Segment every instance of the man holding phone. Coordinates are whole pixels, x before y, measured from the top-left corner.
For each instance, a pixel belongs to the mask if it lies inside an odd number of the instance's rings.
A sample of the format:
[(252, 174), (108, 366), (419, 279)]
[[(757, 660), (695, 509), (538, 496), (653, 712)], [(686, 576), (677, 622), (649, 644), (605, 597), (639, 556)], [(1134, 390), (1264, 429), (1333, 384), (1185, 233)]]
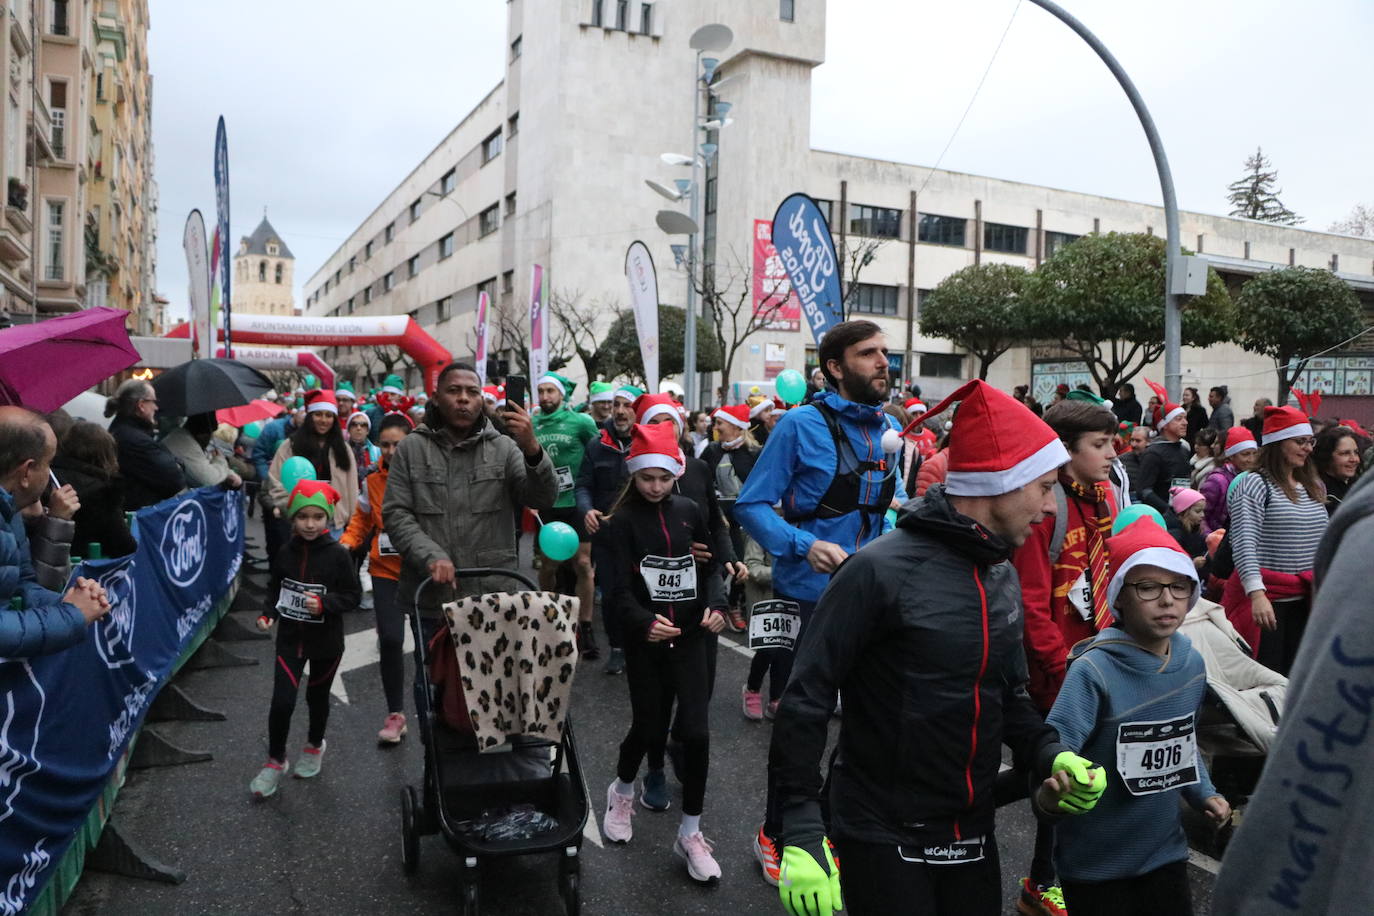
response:
[[(442, 370), (422, 423), (400, 443), (391, 462), (383, 509), (383, 524), (403, 562), (397, 587), (407, 602), (426, 575), (443, 584), (454, 584), (459, 595), (468, 596), (507, 589), (508, 580), (455, 579), (455, 567), (517, 567), (515, 510), (522, 506), (541, 511), (551, 508), (559, 491), (553, 463), (535, 437), (530, 417), (518, 401), (510, 400), (499, 409), (504, 436), (485, 415), (480, 379), (471, 365), (455, 361)], [(426, 616), (438, 616), (439, 589), (428, 590), (418, 609)]]

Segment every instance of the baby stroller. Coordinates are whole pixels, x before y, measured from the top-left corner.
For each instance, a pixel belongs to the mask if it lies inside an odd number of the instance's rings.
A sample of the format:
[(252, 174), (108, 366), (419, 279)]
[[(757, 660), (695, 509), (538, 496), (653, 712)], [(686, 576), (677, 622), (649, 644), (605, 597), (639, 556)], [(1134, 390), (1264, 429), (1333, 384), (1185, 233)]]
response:
[[(424, 755), (423, 787), (404, 786), (401, 799), (402, 863), (407, 875), (418, 870), (420, 836), (440, 833), (461, 859), (462, 914), (476, 916), (479, 911), (479, 868), (482, 859), (553, 852), (559, 853), (559, 890), (568, 916), (580, 912), (580, 849), (589, 811), (588, 796), (574, 741), (571, 717), (564, 712), (560, 725), (546, 721), (547, 739), (516, 734), (495, 747), (491, 725), (497, 717), (486, 691), (480, 693), (480, 717), (488, 726), (471, 732), (460, 724), (472, 720), (466, 707), (460, 711), (451, 707), (465, 703), (462, 686), (445, 682), (437, 692), (430, 667), (441, 653), (455, 654), (447, 626), (434, 633), (435, 657), (418, 613), (419, 599), (432, 580), (426, 579), (417, 590), (410, 622), (415, 639), (416, 701)], [(476, 624), (475, 631), (525, 630), (525, 643), (533, 644), (530, 634), (548, 637), (559, 608), (526, 577), (512, 570), (493, 568), (458, 569), (459, 578), (499, 577), (513, 579), (529, 591), (483, 595), (446, 606), (455, 619)], [(550, 662), (571, 680), (569, 663), (576, 665), (575, 648)], [(535, 707), (532, 695), (522, 691), (511, 706)], [(542, 672), (536, 658), (520, 669), (532, 675)], [(576, 599), (558, 599), (572, 602), (571, 619), (576, 620)], [(489, 669), (489, 654), (477, 666)], [(469, 650), (465, 666), (474, 659)]]

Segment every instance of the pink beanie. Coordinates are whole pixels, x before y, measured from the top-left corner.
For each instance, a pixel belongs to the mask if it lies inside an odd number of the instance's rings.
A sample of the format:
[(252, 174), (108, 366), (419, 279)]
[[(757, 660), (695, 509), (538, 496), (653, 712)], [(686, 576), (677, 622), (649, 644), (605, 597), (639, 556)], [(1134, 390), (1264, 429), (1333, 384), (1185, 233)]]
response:
[(1198, 502), (1202, 501), (1206, 498), (1197, 490), (1185, 487), (1173, 487), (1170, 491), (1172, 508), (1176, 514), (1181, 515)]

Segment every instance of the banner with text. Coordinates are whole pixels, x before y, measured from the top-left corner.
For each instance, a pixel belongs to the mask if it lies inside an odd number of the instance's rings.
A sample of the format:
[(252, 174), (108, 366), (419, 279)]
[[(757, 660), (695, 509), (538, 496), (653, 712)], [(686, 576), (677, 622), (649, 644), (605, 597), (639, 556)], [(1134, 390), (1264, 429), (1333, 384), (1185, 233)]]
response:
[(754, 220), (753, 268), (753, 313), (755, 321), (762, 329), (794, 332), (800, 330), (800, 305), (791, 287), (791, 282), (772, 241), (772, 222), (768, 220)]
[(476, 344), (474, 354), (474, 363), (481, 386), (486, 386), (489, 336), (489, 294), (485, 291), (481, 291), (478, 297), (478, 305), (476, 321)]
[(193, 358), (211, 357), (215, 342), (210, 310), (210, 291), (211, 275), (207, 255), (206, 231), (203, 217), (199, 209), (193, 209), (188, 216), (184, 229), (183, 244), (187, 262), (192, 354)]
[(530, 323), (530, 354), (529, 377), (530, 383), (534, 384), (549, 372), (547, 345), (547, 324), (546, 311), (543, 306), (543, 266), (534, 264), (531, 271), (531, 286), (529, 311)]
[(224, 337), (226, 348), (232, 356), (232, 319), (230, 247), (230, 194), (226, 128), (224, 118), (220, 116), (217, 123), (213, 169), (216, 194), (216, 251), (212, 259), (218, 270), (218, 275), (212, 272), (211, 279), (212, 284), (219, 280), (222, 291), (220, 302), (223, 312)]
[(171, 674), (173, 665), (234, 581), (242, 561), (244, 504), (241, 492), (203, 488), (137, 512), (138, 550), (127, 557), (83, 562), (74, 572), (103, 584), (113, 608), (111, 613), (88, 629), (84, 643), (42, 658), (0, 660), (0, 856), (0, 914), (19, 914), (41, 892), (105, 786), (154, 697)]
[(645, 372), (645, 380), (649, 393), (657, 393), (659, 389), (659, 322), (658, 318), (659, 298), (655, 267), (649, 251), (642, 241), (635, 241), (628, 247), (625, 266), (636, 330)]
[(818, 344), (829, 329), (845, 319), (835, 247), (825, 218), (815, 201), (805, 194), (795, 193), (786, 198), (777, 209), (772, 223), (772, 242), (792, 284), (792, 292), (800, 302), (801, 310)]

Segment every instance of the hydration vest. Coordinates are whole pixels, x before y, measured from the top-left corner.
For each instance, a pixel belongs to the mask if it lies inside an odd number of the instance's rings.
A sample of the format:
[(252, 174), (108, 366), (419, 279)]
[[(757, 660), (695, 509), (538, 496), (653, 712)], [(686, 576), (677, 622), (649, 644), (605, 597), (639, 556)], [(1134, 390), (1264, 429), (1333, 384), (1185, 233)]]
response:
[[(836, 454), (836, 467), (831, 485), (823, 495), (814, 510), (808, 513), (794, 512), (784, 514), (786, 520), (793, 523), (815, 519), (832, 519), (857, 511), (865, 513), (863, 535), (867, 534), (869, 521), (868, 514), (883, 516), (890, 507), (896, 488), (896, 478), (885, 458), (879, 461), (859, 460), (852, 444), (841, 428), (838, 414), (829, 406), (821, 402), (812, 402), (809, 407), (816, 409), (825, 421), (832, 437)], [(861, 504), (859, 500), (865, 472), (880, 471), (887, 474), (880, 485), (876, 504)]]

